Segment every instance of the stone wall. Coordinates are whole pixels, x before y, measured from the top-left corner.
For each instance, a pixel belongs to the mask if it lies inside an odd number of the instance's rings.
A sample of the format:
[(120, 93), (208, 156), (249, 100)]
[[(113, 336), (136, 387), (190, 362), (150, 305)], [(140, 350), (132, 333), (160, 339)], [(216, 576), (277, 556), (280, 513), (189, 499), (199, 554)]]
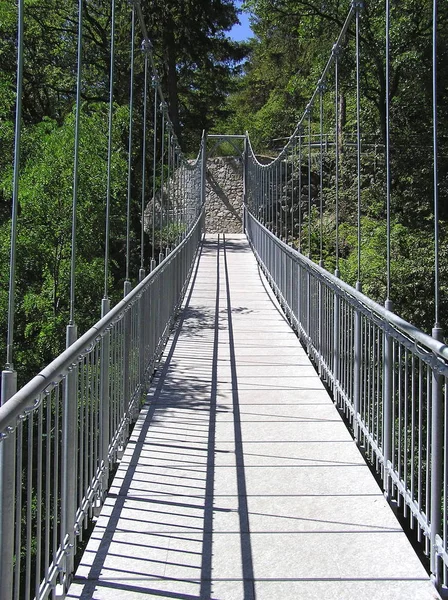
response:
[(243, 183), (243, 168), (241, 159), (232, 157), (216, 157), (207, 160), (206, 190), (206, 233), (241, 233), (242, 229)]

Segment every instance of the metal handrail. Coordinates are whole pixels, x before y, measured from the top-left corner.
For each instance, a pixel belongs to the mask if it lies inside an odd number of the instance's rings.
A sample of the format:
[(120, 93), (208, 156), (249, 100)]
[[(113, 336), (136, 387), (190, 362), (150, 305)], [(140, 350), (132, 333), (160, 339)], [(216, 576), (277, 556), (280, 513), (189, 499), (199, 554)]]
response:
[(341, 279), (337, 277), (295, 249), (285, 243), (273, 234), (258, 220), (252, 216), (253, 219), (257, 220), (257, 225), (273, 238), (274, 243), (278, 245), (282, 250), (293, 258), (301, 261), (306, 268), (318, 277), (327, 282), (335, 289), (346, 295), (352, 299), (354, 304), (375, 314), (378, 318), (394, 328), (410, 339), (414, 344), (423, 346), (429, 351), (447, 363), (442, 363), (448, 368), (448, 346), (444, 343), (440, 342), (410, 323), (406, 321), (393, 312), (388, 310), (376, 302)]
[(108, 328), (128, 310), (147, 288), (152, 280), (166, 267), (166, 263), (175, 259), (191, 236), (202, 217), (202, 213), (200, 214), (187, 236), (173, 252), (138, 284), (133, 290), (82, 336), (63, 352), (26, 384), (0, 408), (0, 442), (5, 435), (5, 431), (13, 426), (14, 421), (21, 415), (34, 408), (33, 404), (34, 400), (38, 395), (52, 387), (61, 378), (61, 374), (71, 366), (77, 363), (80, 357), (91, 351), (91, 346), (95, 344), (99, 336), (103, 336), (107, 332)]
[[(435, 408), (448, 395), (448, 347), (380, 305), (286, 244), (260, 222), (246, 205), (245, 210), (245, 231), (257, 259), (277, 297), (283, 310), (333, 397), (335, 403), (351, 425), (356, 442), (363, 447), (382, 481), (386, 497), (396, 502), (417, 532), (417, 539), (424, 543), (425, 552), (430, 556), (432, 573), (438, 585), (442, 585), (448, 566), (446, 524), (448, 520), (447, 491), (439, 485), (438, 472), (447, 473), (446, 454), (442, 450), (448, 439), (446, 423), (441, 422)], [(441, 562), (443, 567), (434, 569)]]

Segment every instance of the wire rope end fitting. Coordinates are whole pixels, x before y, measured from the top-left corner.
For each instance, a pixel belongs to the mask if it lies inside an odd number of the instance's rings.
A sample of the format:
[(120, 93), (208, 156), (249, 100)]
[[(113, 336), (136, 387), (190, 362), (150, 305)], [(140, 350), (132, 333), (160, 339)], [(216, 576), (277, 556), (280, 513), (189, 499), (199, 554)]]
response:
[(365, 5), (364, 1), (362, 0), (352, 0), (352, 7), (355, 11), (359, 12), (363, 10)]
[(320, 95), (322, 95), (325, 93), (326, 89), (326, 84), (325, 80), (321, 79), (318, 83), (318, 90)]
[(151, 42), (148, 38), (146, 38), (142, 41), (141, 48), (144, 53), (149, 53), (152, 51), (153, 47), (153, 46)]
[(336, 43), (333, 45), (332, 52), (333, 57), (337, 59), (341, 54), (341, 47), (339, 43)]
[(161, 113), (166, 114), (168, 109), (168, 106), (166, 101), (164, 101), (160, 103), (160, 107), (159, 108)]
[(157, 73), (152, 76), (152, 86), (154, 89), (158, 87), (160, 84), (160, 79)]

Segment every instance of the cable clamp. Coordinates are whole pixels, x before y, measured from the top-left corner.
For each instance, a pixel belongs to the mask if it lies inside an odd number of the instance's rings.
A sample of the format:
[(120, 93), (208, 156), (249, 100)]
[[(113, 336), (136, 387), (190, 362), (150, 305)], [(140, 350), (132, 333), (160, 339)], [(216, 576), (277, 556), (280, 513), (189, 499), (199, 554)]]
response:
[(158, 75), (156, 74), (152, 76), (152, 84), (153, 88), (154, 88), (158, 87), (160, 83), (160, 79)]
[(336, 42), (333, 46), (332, 51), (332, 55), (337, 58), (338, 57), (341, 55), (341, 46), (337, 43)]
[(362, 0), (352, 0), (352, 8), (356, 10), (357, 11), (363, 10), (364, 8), (364, 1)]
[(319, 80), (318, 85), (318, 90), (321, 95), (325, 93), (326, 89), (326, 84), (324, 80)]
[(153, 47), (152, 43), (151, 42), (148, 38), (145, 38), (142, 42), (141, 47), (142, 51), (148, 53), (152, 51)]

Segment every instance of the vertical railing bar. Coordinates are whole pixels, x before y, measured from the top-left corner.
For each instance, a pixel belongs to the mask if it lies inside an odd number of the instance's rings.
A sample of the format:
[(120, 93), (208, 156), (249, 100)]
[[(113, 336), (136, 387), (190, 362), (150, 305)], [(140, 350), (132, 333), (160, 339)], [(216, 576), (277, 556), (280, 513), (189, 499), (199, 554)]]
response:
[[(423, 381), (422, 362), (419, 358), (419, 395), (418, 426), (418, 458), (417, 481), (418, 490), (417, 491), (417, 500), (419, 513), (422, 513), (422, 450), (423, 452), (422, 443), (423, 419)], [(417, 536), (418, 542), (421, 542), (421, 528), (418, 526)]]
[[(433, 516), (431, 513), (431, 459), (431, 448), (432, 426), (432, 395), (433, 373), (430, 367), (427, 364), (426, 369), (426, 454), (425, 477), (425, 512), (428, 517), (429, 514), (430, 530), (432, 530), (433, 520)], [(426, 552), (430, 554), (431, 562), (431, 568), (436, 567), (432, 560), (433, 556), (433, 549), (430, 541), (427, 537), (425, 538)]]
[(17, 436), (15, 448), (17, 452), (16, 463), (16, 487), (15, 526), (15, 553), (14, 578), (14, 600), (19, 600), (21, 587), (21, 558), (22, 554), (21, 550), (22, 540), (22, 519), (23, 505), (22, 501), (23, 495), (22, 491), (24, 487), (23, 484), (23, 427), (24, 421), (20, 421), (17, 428)]
[(30, 600), (31, 580), (31, 572), (32, 558), (31, 554), (32, 548), (32, 523), (33, 525), (32, 514), (33, 470), (33, 456), (34, 452), (33, 439), (34, 412), (31, 412), (28, 417), (27, 423), (28, 427), (28, 437), (27, 441), (28, 445), (27, 475), (26, 488), (27, 492), (26, 509), (26, 549), (25, 572), (25, 586), (24, 590), (25, 596), (25, 600)]
[(54, 475), (51, 471), (51, 449), (52, 415), (51, 411), (53, 392), (52, 392), (47, 395), (46, 402), (46, 445), (45, 468), (45, 553), (44, 557), (45, 573), (45, 579), (48, 580), (48, 571), (50, 563), (50, 550), (51, 512), (51, 484)]
[(36, 411), (37, 415), (37, 450), (36, 497), (36, 531), (35, 542), (36, 546), (35, 569), (35, 596), (38, 597), (41, 578), (41, 537), (42, 533), (41, 529), (42, 525), (42, 485), (43, 451), (42, 445), (43, 443), (43, 426), (42, 422), (43, 416), (43, 407), (42, 402)]

